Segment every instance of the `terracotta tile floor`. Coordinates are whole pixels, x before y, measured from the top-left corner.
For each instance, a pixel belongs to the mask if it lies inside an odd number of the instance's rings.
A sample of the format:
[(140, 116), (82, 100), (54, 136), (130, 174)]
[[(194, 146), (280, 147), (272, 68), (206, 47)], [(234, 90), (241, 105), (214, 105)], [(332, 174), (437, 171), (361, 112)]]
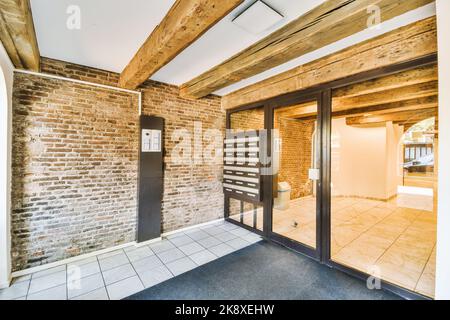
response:
[[(434, 297), (436, 225), (436, 215), (433, 211), (433, 196), (400, 194), (397, 198), (387, 202), (354, 198), (332, 198), (332, 228), (331, 241), (332, 259), (339, 263), (367, 273), (376, 274), (385, 280), (430, 297)], [(316, 240), (315, 198), (311, 197), (292, 200), (289, 209), (284, 211), (274, 209), (273, 231), (314, 248)], [(244, 215), (244, 223), (253, 226), (253, 213)], [(262, 227), (262, 209), (258, 209), (257, 222), (258, 227)], [(239, 221), (239, 216), (234, 218)]]

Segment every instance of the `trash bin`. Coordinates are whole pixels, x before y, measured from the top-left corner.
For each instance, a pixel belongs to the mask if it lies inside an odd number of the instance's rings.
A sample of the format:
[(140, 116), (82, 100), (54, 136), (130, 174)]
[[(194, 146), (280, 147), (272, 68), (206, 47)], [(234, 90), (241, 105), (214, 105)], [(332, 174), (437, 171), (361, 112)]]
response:
[(291, 192), (291, 187), (289, 183), (287, 182), (282, 182), (278, 183), (278, 196), (275, 200), (274, 205), (275, 209), (280, 210), (285, 210), (289, 209), (290, 204)]

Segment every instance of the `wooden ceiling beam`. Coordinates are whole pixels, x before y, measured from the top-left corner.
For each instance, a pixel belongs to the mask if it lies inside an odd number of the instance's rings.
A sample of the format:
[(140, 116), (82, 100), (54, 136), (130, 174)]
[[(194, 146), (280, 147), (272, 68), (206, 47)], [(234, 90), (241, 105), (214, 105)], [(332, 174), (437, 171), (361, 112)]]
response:
[(395, 64), (409, 61), (437, 53), (437, 42), (436, 17), (430, 17), (353, 46), (328, 56), (298, 67), (226, 95), (222, 99), (222, 108), (229, 109), (264, 100), (288, 93), (309, 88), (354, 75)]
[[(339, 111), (335, 110), (331, 113), (334, 118), (341, 117), (345, 117), (350, 115), (355, 116), (367, 114), (382, 114), (392, 112), (396, 112), (416, 110), (432, 108), (438, 106), (438, 95), (425, 97), (382, 104), (360, 107), (356, 107), (349, 105)], [(285, 112), (281, 113), (284, 117), (288, 117), (298, 119), (309, 119), (317, 116), (317, 109), (316, 104), (308, 106), (303, 106), (289, 110)]]
[(342, 39), (368, 28), (368, 22), (372, 13), (367, 11), (370, 6), (377, 6), (380, 10), (383, 21), (388, 20), (407, 12), (430, 3), (435, 0), (410, 0), (406, 1), (390, 0), (328, 0), (265, 38), (222, 63), (181, 86), (180, 95), (187, 98), (200, 98), (239, 81), (253, 76)]
[(37, 42), (32, 15), (29, 0), (0, 0), (0, 38), (11, 60), (16, 68), (21, 68), (36, 71), (40, 71), (40, 54)]
[(410, 111), (397, 112), (378, 115), (365, 116), (349, 117), (346, 118), (346, 124), (350, 126), (358, 126), (377, 125), (381, 125), (387, 122), (393, 122), (397, 124), (408, 123), (416, 123), (421, 121), (432, 117), (436, 117), (438, 113), (438, 107), (433, 108)]
[(421, 84), (424, 83), (438, 80), (438, 73), (437, 64), (432, 64), (434, 65), (425, 66), (413, 69), (387, 76), (380, 78), (378, 78), (363, 82), (337, 89), (333, 91), (333, 97), (338, 98), (346, 98), (379, 92), (387, 90), (397, 89), (409, 85)]
[(399, 88), (381, 91), (369, 94), (348, 97), (334, 98), (332, 105), (333, 111), (339, 111), (351, 108), (359, 108), (392, 103), (397, 102), (422, 98), (432, 96), (436, 96), (438, 93), (438, 81), (431, 81), (431, 82), (409, 85)]
[(177, 0), (162, 21), (150, 35), (121, 74), (119, 82), (119, 86), (123, 88), (132, 89), (136, 88), (173, 59), (187, 47), (196, 40), (231, 11), (243, 2), (243, 0)]
[(438, 106), (438, 95), (417, 99), (407, 100), (384, 104), (358, 108), (352, 108), (350, 107), (347, 109), (339, 111), (334, 111), (331, 115), (335, 118), (339, 117), (354, 116), (369, 114), (375, 115), (388, 113), (410, 111), (415, 111), (419, 110), (424, 109), (434, 108)]

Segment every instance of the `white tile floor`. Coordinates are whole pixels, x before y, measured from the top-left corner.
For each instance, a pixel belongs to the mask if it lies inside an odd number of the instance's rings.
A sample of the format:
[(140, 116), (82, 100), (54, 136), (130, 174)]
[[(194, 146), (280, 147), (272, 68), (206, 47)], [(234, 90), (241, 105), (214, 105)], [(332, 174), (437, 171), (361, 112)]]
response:
[(64, 300), (68, 299), (79, 300), (118, 300), (155, 285), (247, 246), (262, 240), (259, 236), (228, 222), (220, 222), (213, 224), (174, 234), (159, 242), (146, 246), (138, 247), (134, 246), (101, 255), (39, 272), (26, 276), (14, 279), (11, 287), (0, 291), (0, 300)]

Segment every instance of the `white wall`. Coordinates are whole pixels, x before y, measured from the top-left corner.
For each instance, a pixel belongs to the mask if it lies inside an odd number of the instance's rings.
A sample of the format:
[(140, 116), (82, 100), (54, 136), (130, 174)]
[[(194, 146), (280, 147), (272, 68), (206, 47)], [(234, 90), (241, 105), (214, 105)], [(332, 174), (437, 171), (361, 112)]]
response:
[(346, 125), (345, 118), (333, 119), (332, 126), (332, 194), (343, 196), (354, 196), (376, 198), (384, 198), (385, 190), (385, 174), (386, 170), (385, 161), (386, 151), (385, 153), (386, 132), (385, 128), (360, 128)]
[(450, 0), (436, 0), (437, 12), (438, 36), (439, 72), (439, 160), (440, 165), (438, 175), (438, 218), (436, 272), (436, 288), (435, 295), (436, 299), (443, 299), (450, 300), (450, 196), (450, 105), (450, 5)]
[(332, 194), (336, 196), (356, 196), (368, 198), (386, 199), (396, 194), (397, 186), (401, 178), (399, 180), (398, 159), (398, 143), (404, 130), (389, 122), (386, 126), (369, 128), (367, 127), (361, 128), (346, 125), (345, 117), (338, 119), (333, 119), (332, 126)]
[(388, 122), (386, 125), (386, 161), (386, 198), (390, 198), (397, 195), (398, 190), (398, 186), (403, 184), (403, 150), (402, 139), (404, 132), (404, 127), (399, 125)]
[(9, 285), (11, 269), (10, 248), (10, 194), (11, 174), (10, 170), (11, 166), (11, 121), (12, 99), (13, 73), (14, 68), (1, 42), (0, 43), (0, 288), (4, 287)]

